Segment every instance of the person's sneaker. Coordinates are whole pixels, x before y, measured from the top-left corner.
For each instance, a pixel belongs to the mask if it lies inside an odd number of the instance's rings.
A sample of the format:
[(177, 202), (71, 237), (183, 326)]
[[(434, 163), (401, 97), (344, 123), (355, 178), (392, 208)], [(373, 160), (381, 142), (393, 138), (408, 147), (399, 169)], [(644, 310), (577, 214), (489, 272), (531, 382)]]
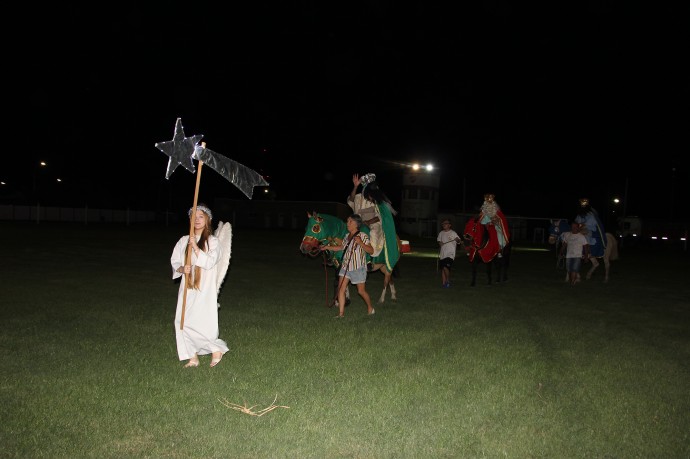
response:
[(449, 288), (450, 286), (450, 282), (446, 282), (443, 286), (445, 288)]

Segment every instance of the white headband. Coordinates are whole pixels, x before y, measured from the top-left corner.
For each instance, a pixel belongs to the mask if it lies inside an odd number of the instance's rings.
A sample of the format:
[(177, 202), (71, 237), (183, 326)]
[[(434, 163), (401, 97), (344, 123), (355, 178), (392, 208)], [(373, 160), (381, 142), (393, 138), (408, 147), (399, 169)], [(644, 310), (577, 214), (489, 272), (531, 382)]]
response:
[[(208, 218), (212, 220), (212, 218), (213, 218), (211, 210), (207, 207), (203, 205), (197, 205), (196, 209), (204, 212), (210, 217)], [(188, 216), (191, 217), (191, 216), (193, 209), (194, 208), (190, 208), (188, 212)]]

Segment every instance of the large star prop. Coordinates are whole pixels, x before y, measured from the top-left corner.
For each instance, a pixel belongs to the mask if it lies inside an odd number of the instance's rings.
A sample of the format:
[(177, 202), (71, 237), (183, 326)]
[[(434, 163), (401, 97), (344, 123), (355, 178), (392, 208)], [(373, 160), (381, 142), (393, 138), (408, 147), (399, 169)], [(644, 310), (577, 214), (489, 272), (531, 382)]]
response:
[(159, 142), (154, 145), (170, 158), (168, 164), (166, 174), (166, 180), (170, 177), (179, 164), (194, 174), (196, 170), (193, 160), (193, 156), (196, 144), (203, 138), (203, 135), (196, 135), (189, 138), (185, 137), (184, 131), (182, 125), (181, 118), (177, 118), (173, 140), (171, 141)]

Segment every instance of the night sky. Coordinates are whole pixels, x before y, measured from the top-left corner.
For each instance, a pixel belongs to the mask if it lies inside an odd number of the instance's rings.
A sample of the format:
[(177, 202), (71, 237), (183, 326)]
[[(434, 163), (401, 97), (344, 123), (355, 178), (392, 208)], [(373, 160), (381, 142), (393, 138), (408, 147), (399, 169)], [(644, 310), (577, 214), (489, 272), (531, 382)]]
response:
[[(643, 217), (689, 219), (689, 146), (688, 8), (611, 2), (553, 2), (522, 6), (500, 0), (485, 2), (314, 2), (215, 2), (218, 6), (199, 6), (197, 2), (170, 2), (166, 7), (100, 1), (78, 6), (70, 1), (32, 7), (16, 15), (21, 18), (3, 32), (8, 60), (6, 96), (11, 102), (12, 132), (6, 132), (6, 140), (19, 135), (20, 145), (6, 145), (0, 178), (4, 183), (1, 203), (25, 204), (40, 199), (45, 205), (123, 207), (145, 210), (187, 209), (191, 205), (196, 177), (181, 167), (166, 181), (167, 157), (153, 145), (172, 139), (176, 119), (181, 117), (187, 137), (202, 134), (208, 148), (267, 175), (273, 200), (346, 201), (353, 173), (376, 172), (381, 186), (397, 205), (406, 163), (431, 161), (441, 172), (441, 209), (480, 206), (484, 192), (493, 192), (506, 214), (539, 217), (573, 217), (580, 197), (588, 197), (599, 211), (610, 211), (612, 197), (626, 198), (626, 213)], [(248, 199), (213, 170), (203, 170), (200, 199), (211, 203), (218, 197)], [(38, 160), (45, 160), (49, 167), (38, 169)]]

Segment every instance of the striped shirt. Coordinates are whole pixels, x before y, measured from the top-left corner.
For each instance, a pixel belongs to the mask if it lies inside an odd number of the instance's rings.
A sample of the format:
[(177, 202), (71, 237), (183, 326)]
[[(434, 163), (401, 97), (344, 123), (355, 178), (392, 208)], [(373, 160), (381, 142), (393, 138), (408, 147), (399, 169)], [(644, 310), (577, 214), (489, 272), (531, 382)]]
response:
[[(342, 244), (346, 251), (343, 255), (343, 265), (342, 269), (346, 271), (352, 271), (362, 267), (366, 267), (366, 253), (360, 245), (353, 241), (351, 245), (349, 243), (351, 235), (348, 233), (343, 240)], [(369, 236), (365, 233), (359, 231), (359, 236), (364, 244), (369, 245), (370, 241)]]

